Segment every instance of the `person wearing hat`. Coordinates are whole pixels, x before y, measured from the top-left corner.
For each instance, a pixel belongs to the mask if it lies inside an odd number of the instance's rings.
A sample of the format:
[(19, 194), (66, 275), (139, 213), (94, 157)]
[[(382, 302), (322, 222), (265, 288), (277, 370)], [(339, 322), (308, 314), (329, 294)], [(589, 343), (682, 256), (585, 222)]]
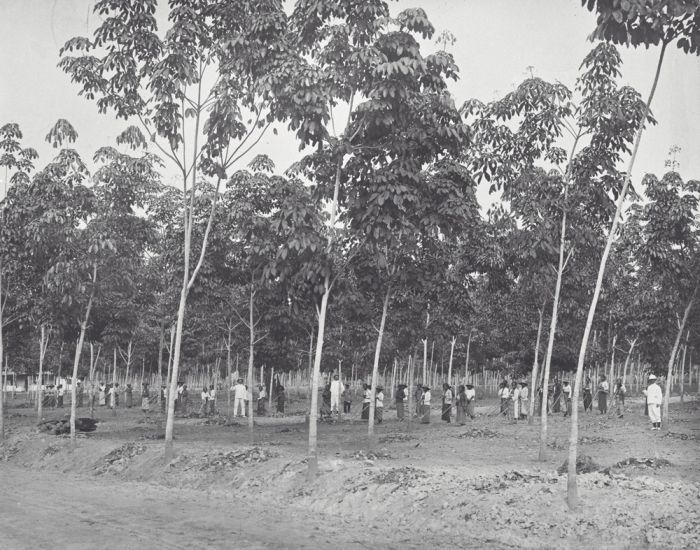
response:
[(233, 388), (234, 396), (234, 418), (239, 416), (239, 409), (241, 414), (240, 414), (244, 419), (246, 416), (246, 410), (245, 403), (247, 396), (247, 388), (243, 383), (243, 379), (239, 378)]
[(652, 425), (652, 430), (661, 430), (661, 405), (663, 401), (663, 396), (661, 388), (657, 383), (657, 378), (654, 374), (650, 374), (649, 379), (650, 384), (644, 392), (646, 396), (648, 407), (649, 418)]
[(430, 423), (430, 410), (431, 394), (429, 386), (423, 386), (422, 389), (423, 391), (421, 399), (421, 423)]

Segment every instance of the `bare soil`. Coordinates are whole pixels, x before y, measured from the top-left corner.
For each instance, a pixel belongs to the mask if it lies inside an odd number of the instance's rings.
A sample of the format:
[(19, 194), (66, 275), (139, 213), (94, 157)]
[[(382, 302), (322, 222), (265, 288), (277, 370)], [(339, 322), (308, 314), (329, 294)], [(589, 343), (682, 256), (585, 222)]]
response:
[[(97, 430), (78, 437), (77, 449), (72, 450), (68, 436), (37, 431), (34, 410), (10, 405), (6, 413), (7, 438), (0, 448), (0, 547), (7, 550), (46, 548), (230, 548), (240, 545), (256, 548), (546, 548), (696, 548), (700, 526), (700, 469), (697, 462), (700, 432), (700, 402), (691, 397), (683, 404), (674, 402), (663, 431), (650, 431), (639, 401), (630, 400), (624, 418), (580, 413), (580, 452), (595, 471), (578, 475), (581, 506), (571, 513), (565, 502), (566, 476), (556, 473), (567, 455), (569, 419), (558, 415), (550, 417), (547, 461), (537, 462), (539, 421), (532, 426), (493, 415), (491, 403), (478, 408), (479, 416), (465, 426), (443, 423), (434, 409), (430, 425), (398, 423), (393, 410), (385, 410), (385, 423), (377, 426), (375, 441), (366, 440), (366, 423), (356, 418), (319, 425), (320, 463), (317, 479), (307, 482), (307, 428), (303, 415), (259, 418), (252, 437), (244, 423), (223, 417), (176, 419), (175, 459), (163, 462), (163, 417), (154, 411), (147, 417), (139, 409), (96, 410)], [(47, 409), (45, 419), (60, 419), (68, 410)]]

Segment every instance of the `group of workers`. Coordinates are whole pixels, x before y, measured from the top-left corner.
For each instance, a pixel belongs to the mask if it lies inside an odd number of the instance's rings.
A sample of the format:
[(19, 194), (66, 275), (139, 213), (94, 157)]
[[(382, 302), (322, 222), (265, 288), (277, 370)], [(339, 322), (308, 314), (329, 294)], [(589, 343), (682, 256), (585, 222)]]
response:
[[(445, 382), (442, 387), (442, 420), (451, 423), (454, 408), (456, 415), (456, 422), (461, 425), (465, 424), (467, 419), (475, 417), (476, 392), (472, 384), (459, 385), (456, 390)], [(500, 414), (514, 421), (526, 420), (530, 413), (530, 402), (531, 396), (527, 381), (502, 381), (498, 390)], [(334, 375), (332, 381), (323, 388), (320, 414), (321, 420), (331, 420), (340, 416), (341, 402), (343, 414), (351, 414), (353, 395), (349, 385), (341, 382), (338, 375)], [(548, 414), (563, 412), (564, 417), (571, 416), (573, 408), (572, 400), (573, 388), (568, 380), (561, 382), (555, 377), (549, 388), (547, 403)], [(582, 392), (584, 412), (593, 412), (593, 397), (597, 397), (599, 413), (603, 415), (608, 415), (608, 396), (610, 392), (610, 386), (604, 374), (600, 379), (595, 396), (592, 391), (593, 384), (590, 377), (586, 377)], [(654, 374), (648, 376), (648, 387), (643, 392), (646, 397), (646, 414), (650, 419), (653, 430), (659, 430), (661, 425), (660, 408), (663, 400), (662, 391)], [(432, 395), (429, 386), (417, 384), (414, 391), (415, 416), (423, 423), (429, 423)], [(622, 379), (618, 378), (612, 389), (616, 415), (620, 418), (624, 417), (626, 389)], [(398, 384), (395, 394), (397, 420), (404, 421), (409, 391), (406, 384)], [(375, 401), (375, 423), (381, 424), (384, 419), (384, 387), (377, 386), (374, 397)], [(369, 420), (372, 397), (372, 388), (370, 384), (363, 384), (361, 420)], [(541, 413), (545, 395), (540, 387), (537, 392), (536, 413)]]

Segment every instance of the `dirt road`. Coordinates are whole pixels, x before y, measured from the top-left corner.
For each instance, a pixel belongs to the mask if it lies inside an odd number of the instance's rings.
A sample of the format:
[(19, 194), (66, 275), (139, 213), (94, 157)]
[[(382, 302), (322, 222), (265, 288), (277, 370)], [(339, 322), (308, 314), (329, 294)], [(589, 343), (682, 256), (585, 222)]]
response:
[[(218, 494), (214, 497), (200, 491), (177, 490), (154, 486), (124, 482), (96, 484), (94, 480), (64, 475), (57, 472), (35, 471), (31, 472), (3, 464), (0, 468), (0, 547), (6, 550), (69, 549), (73, 550), (114, 549), (181, 549), (204, 548), (211, 549), (240, 547), (255, 548), (316, 548), (330, 544), (336, 528), (321, 516), (294, 512), (294, 518), (286, 518), (277, 510), (259, 507), (241, 509), (240, 504)], [(344, 547), (351, 548), (367, 548), (359, 542)]]

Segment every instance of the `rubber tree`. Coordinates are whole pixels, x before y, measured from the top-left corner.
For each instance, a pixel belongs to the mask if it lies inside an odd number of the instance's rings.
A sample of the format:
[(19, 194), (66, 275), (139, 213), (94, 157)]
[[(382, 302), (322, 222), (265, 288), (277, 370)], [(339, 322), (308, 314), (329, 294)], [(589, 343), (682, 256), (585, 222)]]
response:
[[(373, 245), (367, 244), (349, 264), (360, 286), (379, 307), (379, 325), (374, 325), (377, 333), (371, 379), (372, 397), (370, 401), (368, 431), (371, 445), (373, 437), (379, 365), (387, 323), (390, 303), (397, 289), (413, 298), (411, 312), (415, 315), (419, 310), (419, 304), (427, 298), (438, 307), (443, 315), (448, 313), (447, 302), (457, 297), (468, 300), (466, 292), (459, 293), (458, 289), (468, 286), (469, 276), (475, 272), (473, 262), (469, 268), (467, 259), (476, 256), (475, 252), (460, 254), (457, 235), (477, 248), (473, 243), (479, 242), (481, 221), (473, 183), (465, 169), (443, 160), (439, 165), (426, 169), (423, 183), (414, 187), (415, 203), (399, 218), (392, 221), (398, 228), (395, 235), (385, 235), (383, 249), (376, 240)], [(390, 323), (395, 327), (401, 321)]]
[[(318, 91), (310, 90), (305, 93), (315, 97), (325, 116), (320, 142), (315, 153), (304, 158), (298, 166), (299, 171), (316, 184), (318, 202), (330, 202), (325, 254), (330, 258), (340, 243), (347, 242), (340, 234), (345, 225), (340, 223), (339, 215), (352, 199), (346, 198), (353, 187), (348, 174), (352, 172), (359, 175), (365, 169), (367, 176), (375, 167), (359, 153), (371, 154), (365, 144), (372, 142), (381, 145), (401, 128), (411, 128), (416, 85), (436, 95), (439, 90), (446, 90), (445, 76), (450, 77), (456, 72), (452, 58), (443, 52), (422, 56), (416, 36), (429, 37), (435, 32), (422, 9), (405, 10), (392, 19), (387, 5), (383, 0), (371, 0), (360, 4), (341, 0), (323, 0), (319, 2), (298, 2), (291, 18), (297, 34), (299, 51), (309, 58), (323, 85)], [(337, 273), (331, 264), (314, 271), (319, 277), (320, 302), (317, 307), (318, 325), (313, 366), (309, 426), (309, 477), (314, 477), (317, 467), (317, 431), (318, 385), (325, 335), (329, 297)], [(423, 168), (419, 163), (403, 158), (403, 178), (413, 178)], [(373, 208), (379, 207), (384, 199), (380, 197), (369, 197)], [(339, 112), (345, 121), (343, 126), (336, 127), (336, 116)], [(387, 161), (393, 168), (398, 162), (393, 154)], [(443, 108), (448, 111), (454, 108), (447, 100)], [(399, 188), (393, 192), (400, 194), (404, 192)], [(432, 121), (426, 119), (428, 129)]]
[(60, 67), (80, 86), (80, 94), (96, 102), (100, 113), (111, 113), (133, 124), (120, 137), (120, 142), (147, 144), (152, 151), (162, 156), (178, 174), (186, 205), (183, 209), (182, 281), (177, 312), (176, 331), (165, 434), (165, 460), (173, 456), (174, 408), (180, 364), (184, 321), (188, 294), (194, 286), (206, 254), (208, 238), (215, 218), (218, 200), (212, 201), (197, 259), (193, 262), (196, 189), (201, 177), (214, 182), (216, 193), (228, 174), (259, 142), (275, 121), (289, 120), (291, 129), (311, 140), (324, 115), (310, 104), (303, 89), (305, 60), (293, 46), (284, 7), (276, 0), (225, 0), (214, 3), (204, 0), (171, 0), (167, 8), (168, 24), (165, 33), (159, 33), (156, 17), (157, 1), (101, 0), (95, 3), (94, 10), (102, 21), (91, 39), (84, 37), (71, 38), (61, 49)]
[(698, 298), (700, 259), (700, 246), (698, 220), (698, 206), (700, 199), (700, 182), (692, 180), (684, 182), (677, 172), (668, 172), (661, 180), (648, 173), (642, 181), (648, 201), (634, 210), (631, 222), (636, 229), (634, 246), (640, 270), (650, 282), (661, 300), (670, 306), (671, 315), (662, 320), (666, 326), (662, 332), (669, 335), (671, 347), (668, 357), (663, 410), (664, 418), (668, 418), (668, 408), (673, 372), (682, 336), (687, 328), (688, 319)]
[[(620, 44), (648, 47), (652, 45), (660, 45), (658, 60), (650, 91), (646, 101), (642, 122), (647, 120), (657, 87), (667, 47), (674, 43), (686, 53), (700, 55), (700, 7), (697, 2), (681, 0), (654, 0), (650, 1), (632, 0), (619, 3), (613, 0), (582, 0), (582, 4), (597, 14), (597, 25), (592, 37)], [(622, 186), (617, 196), (615, 211), (612, 216), (604, 250), (600, 260), (598, 273), (580, 345), (572, 401), (577, 404), (586, 356), (586, 351), (601, 290), (607, 262), (617, 231), (630, 184), (637, 154), (645, 126), (641, 123), (636, 131)], [(578, 424), (578, 408), (574, 406), (569, 440), (567, 494), (567, 504), (572, 511), (578, 507), (577, 472)]]
[[(320, 249), (323, 244), (318, 230), (320, 214), (314, 210), (309, 192), (298, 179), (273, 175), (274, 165), (268, 157), (258, 155), (250, 164), (250, 170), (239, 170), (229, 180), (221, 200), (223, 208), (227, 213), (212, 236), (210, 270), (209, 277), (216, 281), (211, 284), (220, 286), (225, 294), (240, 298), (239, 302), (230, 304), (229, 315), (232, 311), (248, 330), (248, 384), (252, 390), (256, 345), (265, 339), (273, 328), (271, 320), (282, 303), (275, 304), (275, 300), (284, 300), (286, 294), (279, 291), (282, 283), (292, 277), (299, 266), (298, 250)], [(251, 433), (253, 429), (253, 399), (248, 421)], [(239, 309), (248, 310), (243, 314)]]
[[(26, 204), (13, 198), (22, 192), (12, 192), (12, 187), (25, 188), (29, 181), (31, 173), (34, 169), (34, 162), (38, 155), (33, 148), (21, 146), (23, 135), (17, 123), (6, 123), (0, 129), (0, 168), (4, 173), (4, 194), (0, 212), (0, 365), (4, 365), (4, 350), (5, 346), (3, 328), (12, 320), (5, 310), (9, 294), (8, 283), (13, 280), (18, 268), (22, 266), (19, 244), (22, 240), (22, 233), (17, 231), (23, 229)], [(4, 440), (4, 383), (0, 381), (0, 441)], [(9, 188), (12, 196), (8, 196), (8, 183), (13, 186)]]
[[(36, 174), (28, 190), (31, 197), (32, 208), (28, 216), (27, 227), (29, 254), (43, 274), (47, 292), (52, 296), (45, 304), (60, 307), (60, 313), (54, 314), (66, 328), (66, 333), (77, 336), (71, 382), (71, 403), (70, 428), (71, 446), (76, 447), (76, 394), (78, 370), (81, 352), (97, 291), (98, 277), (98, 267), (114, 250), (111, 241), (100, 234), (92, 224), (95, 219), (97, 210), (97, 200), (92, 190), (86, 186), (89, 173), (79, 154), (73, 149), (61, 148), (56, 158)], [(78, 135), (66, 120), (59, 120), (52, 128), (46, 139), (56, 148), (75, 141)]]

